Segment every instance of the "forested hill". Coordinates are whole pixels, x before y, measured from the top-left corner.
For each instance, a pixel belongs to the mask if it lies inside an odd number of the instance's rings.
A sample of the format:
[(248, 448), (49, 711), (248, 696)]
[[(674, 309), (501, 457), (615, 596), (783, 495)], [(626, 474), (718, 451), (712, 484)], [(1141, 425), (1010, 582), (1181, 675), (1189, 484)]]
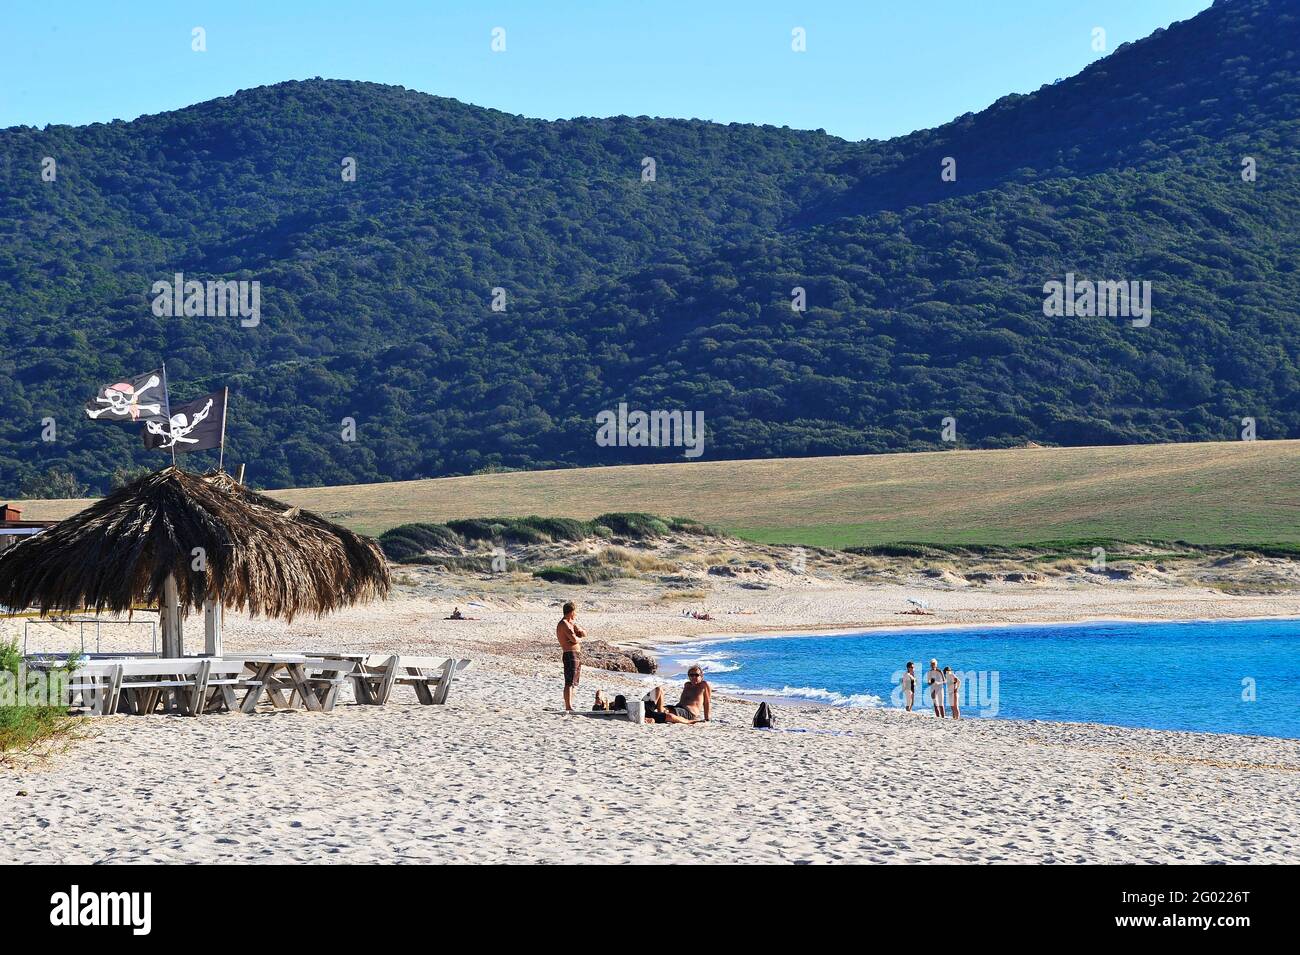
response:
[[(101, 491), (117, 472), (162, 460), (125, 427), (87, 421), (79, 409), (97, 385), (167, 363), (174, 403), (230, 384), (229, 460), (249, 462), (253, 481), (267, 487), (409, 478), (499, 468), (678, 460), (682, 449), (601, 447), (594, 439), (596, 413), (619, 406), (704, 412), (707, 458), (796, 455), (941, 447), (941, 419), (953, 417), (959, 445), (1122, 443), (1235, 437), (1252, 417), (1259, 437), (1300, 437), (1300, 0), (1228, 0), (1028, 96), (1008, 96), (981, 113), (888, 142), (848, 143), (820, 132), (647, 118), (535, 121), (391, 86), (323, 80), (277, 84), (133, 122), (0, 131), (0, 495), (40, 494), (52, 466)], [(260, 324), (243, 328), (238, 318), (154, 316), (151, 286), (182, 271), (186, 278), (260, 281)], [(1152, 283), (1149, 327), (1118, 317), (1046, 317), (1043, 284), (1067, 276)], [(806, 290), (807, 311), (791, 310), (793, 288)], [(356, 441), (341, 440), (343, 418), (356, 419)], [(42, 181), (43, 157), (56, 159), (57, 179)], [(339, 174), (345, 156), (356, 160), (355, 182)], [(944, 158), (955, 159), (956, 181), (941, 179)], [(53, 417), (57, 439), (43, 442), (43, 419)], [(505, 289), (505, 312), (492, 310), (495, 288)]]

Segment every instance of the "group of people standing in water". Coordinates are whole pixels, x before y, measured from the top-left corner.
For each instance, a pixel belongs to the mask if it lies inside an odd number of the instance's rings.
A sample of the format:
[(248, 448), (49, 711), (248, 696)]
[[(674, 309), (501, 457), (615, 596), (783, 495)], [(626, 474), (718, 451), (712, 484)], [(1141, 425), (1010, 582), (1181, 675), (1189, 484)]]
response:
[[(960, 719), (959, 700), (959, 692), (961, 680), (957, 673), (947, 666), (940, 670), (936, 659), (930, 659), (929, 664), (930, 668), (925, 675), (925, 682), (936, 717), (945, 718), (950, 710), (952, 719)], [(908, 661), (902, 683), (905, 709), (909, 712), (913, 710), (917, 685), (917, 678), (914, 661)]]

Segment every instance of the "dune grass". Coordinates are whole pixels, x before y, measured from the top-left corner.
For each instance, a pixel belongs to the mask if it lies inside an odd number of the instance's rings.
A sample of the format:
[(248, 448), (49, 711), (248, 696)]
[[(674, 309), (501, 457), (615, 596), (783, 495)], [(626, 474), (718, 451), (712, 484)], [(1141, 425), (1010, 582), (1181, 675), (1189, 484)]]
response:
[[(32, 752), (39, 748), (46, 749), (51, 745), (71, 737), (79, 721), (69, 715), (66, 707), (34, 705), (0, 705), (0, 761), (17, 754)], [(0, 680), (6, 680), (13, 691), (18, 689), (16, 681), (21, 670), (22, 654), (16, 640), (0, 641)]]
[(58, 743), (71, 737), (78, 722), (76, 718), (68, 716), (64, 708), (25, 706), (0, 706), (0, 759)]

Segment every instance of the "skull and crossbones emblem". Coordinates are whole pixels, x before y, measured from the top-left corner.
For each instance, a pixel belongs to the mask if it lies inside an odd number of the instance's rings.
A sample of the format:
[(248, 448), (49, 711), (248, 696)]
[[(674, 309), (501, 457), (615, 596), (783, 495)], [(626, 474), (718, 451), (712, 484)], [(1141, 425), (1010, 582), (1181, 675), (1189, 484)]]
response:
[(160, 414), (162, 410), (161, 404), (154, 402), (144, 403), (142, 399), (146, 393), (161, 383), (158, 376), (152, 375), (138, 391), (129, 382), (120, 382), (104, 388), (104, 394), (96, 397), (96, 401), (106, 406), (98, 409), (86, 409), (87, 415), (94, 420), (106, 414), (116, 418), (138, 420), (142, 412), (154, 415)]
[(162, 437), (164, 441), (157, 447), (165, 449), (174, 447), (177, 443), (198, 443), (198, 439), (188, 437), (189, 433), (207, 417), (213, 405), (213, 400), (209, 398), (203, 408), (194, 415), (192, 420), (187, 420), (185, 413), (178, 413), (165, 420), (153, 419), (146, 420), (146, 428), (150, 434)]

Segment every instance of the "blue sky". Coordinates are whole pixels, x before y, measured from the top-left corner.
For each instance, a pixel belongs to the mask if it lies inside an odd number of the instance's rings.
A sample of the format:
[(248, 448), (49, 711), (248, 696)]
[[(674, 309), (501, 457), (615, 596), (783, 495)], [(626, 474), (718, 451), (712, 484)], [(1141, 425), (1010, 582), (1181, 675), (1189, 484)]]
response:
[[(0, 125), (98, 122), (173, 109), (254, 86), (316, 76), (390, 83), (534, 117), (650, 115), (821, 128), (850, 139), (888, 137), (939, 124), (968, 111), (978, 111), (1008, 92), (1027, 92), (1078, 71), (1100, 55), (1091, 48), (1093, 27), (1105, 28), (1108, 49), (1206, 9), (1211, 0), (964, 0), (797, 2), (711, 0), (460, 2), (266, 0), (206, 3), (105, 0), (33, 3), (3, 0), (0, 16)], [(807, 53), (791, 51), (791, 30), (806, 29)], [(207, 53), (191, 50), (191, 29), (206, 29)], [(489, 49), (493, 27), (505, 28), (506, 52)]]

